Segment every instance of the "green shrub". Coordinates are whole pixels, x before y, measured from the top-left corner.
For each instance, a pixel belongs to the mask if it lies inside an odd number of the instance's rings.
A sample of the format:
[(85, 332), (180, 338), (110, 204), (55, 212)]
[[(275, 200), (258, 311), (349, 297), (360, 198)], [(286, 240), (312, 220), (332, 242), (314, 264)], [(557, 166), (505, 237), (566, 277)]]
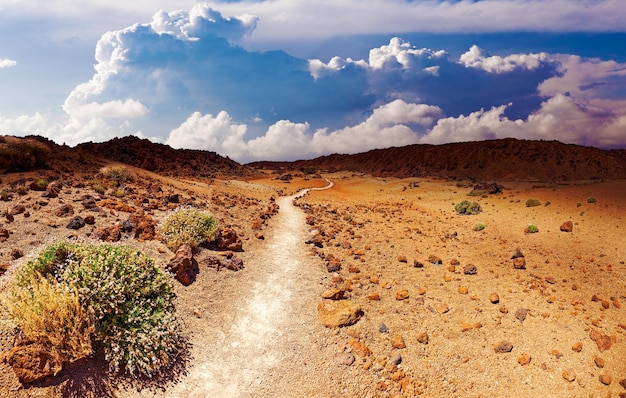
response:
[(476, 202), (471, 202), (467, 200), (465, 200), (455, 205), (455, 209), (458, 214), (467, 215), (477, 214), (481, 212), (482, 210), (480, 205)]
[(100, 169), (100, 172), (104, 178), (120, 182), (135, 181), (136, 177), (135, 173), (125, 166), (121, 165), (112, 165), (110, 166), (106, 166)]
[(32, 185), (32, 187), (34, 190), (43, 191), (47, 189), (49, 182), (44, 178), (43, 178), (40, 177), (35, 179)]
[(539, 230), (537, 226), (533, 224), (530, 224), (526, 229), (527, 232), (530, 233), (535, 233), (539, 232)]
[(532, 207), (539, 206), (542, 204), (540, 200), (536, 199), (528, 199), (526, 202), (526, 207)]
[(11, 193), (6, 189), (4, 189), (0, 191), (0, 200), (5, 201), (10, 201), (11, 199)]
[(587, 198), (587, 203), (592, 204), (593, 204), (597, 203), (597, 199), (594, 197), (591, 197)]
[(179, 209), (167, 218), (160, 227), (160, 231), (168, 248), (175, 252), (181, 246), (185, 244), (191, 246), (193, 250), (202, 244), (211, 242), (217, 238), (219, 229), (216, 220), (211, 216), (194, 209)]
[(485, 229), (485, 224), (481, 223), (478, 223), (474, 225), (473, 230), (476, 231), (481, 231)]
[(91, 184), (92, 188), (96, 193), (97, 193), (101, 195), (105, 194), (106, 190), (106, 189), (104, 186), (97, 182), (95, 182)]
[(118, 198), (121, 198), (125, 196), (125, 190), (120, 188), (119, 188), (114, 191), (114, 196)]
[[(83, 312), (89, 314), (93, 322), (93, 342), (98, 349), (102, 349), (112, 371), (125, 371), (133, 376), (152, 376), (160, 369), (171, 364), (176, 353), (180, 337), (173, 304), (174, 294), (170, 278), (155, 265), (153, 261), (135, 248), (124, 246), (102, 245), (87, 245), (63, 242), (47, 246), (38, 257), (28, 263), (16, 273), (16, 289), (27, 292), (32, 291), (42, 277), (47, 278), (58, 292), (75, 290)], [(55, 298), (48, 301), (59, 301)]]

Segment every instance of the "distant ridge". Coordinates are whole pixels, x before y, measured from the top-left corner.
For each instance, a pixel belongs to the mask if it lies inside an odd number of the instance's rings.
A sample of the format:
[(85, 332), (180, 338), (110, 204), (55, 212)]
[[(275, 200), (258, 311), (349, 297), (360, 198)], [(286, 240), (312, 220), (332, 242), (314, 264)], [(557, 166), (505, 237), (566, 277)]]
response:
[(290, 162), (255, 162), (247, 165), (256, 168), (314, 170), (330, 172), (344, 170), (364, 173), (382, 177), (422, 177), (426, 176), (457, 179), (470, 178), (479, 180), (522, 181), (575, 181), (605, 179), (626, 179), (626, 150), (604, 150), (553, 141), (531, 141), (509, 138), (495, 140), (434, 145), (414, 145), (373, 150), (367, 152), (350, 155), (334, 154), (313, 159)]
[(101, 143), (85, 143), (77, 145), (78, 149), (100, 157), (138, 167), (164, 175), (171, 176), (217, 177), (222, 176), (234, 176), (241, 177), (253, 175), (254, 170), (213, 152), (197, 150), (175, 149), (163, 144), (159, 144), (133, 136), (129, 136), (121, 138), (117, 138)]

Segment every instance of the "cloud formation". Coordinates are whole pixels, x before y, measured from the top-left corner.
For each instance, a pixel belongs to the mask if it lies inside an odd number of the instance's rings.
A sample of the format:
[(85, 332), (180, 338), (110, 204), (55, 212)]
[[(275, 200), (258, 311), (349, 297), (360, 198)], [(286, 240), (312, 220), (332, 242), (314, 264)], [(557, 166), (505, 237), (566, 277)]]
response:
[(16, 61), (9, 59), (4, 59), (0, 58), (0, 69), (5, 68), (7, 68), (15, 66), (17, 63)]
[[(475, 44), (457, 58), (442, 49), (419, 48), (397, 36), (370, 50), (366, 60), (339, 56), (328, 59), (301, 59), (280, 51), (255, 52), (245, 46), (266, 27), (299, 22), (303, 10), (311, 10), (310, 18), (315, 19), (317, 14), (309, 4), (298, 0), (287, 5), (283, 0), (268, 2), (244, 2), (255, 13), (224, 14), (207, 5), (197, 5), (188, 10), (156, 12), (150, 22), (104, 33), (96, 45), (94, 73), (91, 79), (75, 86), (63, 104), (64, 118), (55, 118), (43, 113), (13, 118), (0, 118), (0, 133), (40, 134), (68, 144), (106, 139), (131, 134), (162, 141), (175, 147), (211, 150), (243, 162), (253, 160), (293, 160), (336, 152), (351, 153), (392, 146), (511, 137), (535, 139), (553, 139), (582, 144), (604, 146), (626, 145), (623, 129), (626, 122), (626, 64), (571, 55), (540, 52), (491, 55)], [(480, 18), (493, 11), (485, 6), (515, 8), (519, 4), (581, 8), (584, 2), (554, 0), (513, 2), (496, 0), (487, 2), (401, 2), (392, 11), (433, 7), (434, 16), (476, 9)], [(320, 8), (340, 9), (350, 6), (357, 14), (362, 7), (355, 7), (352, 0), (323, 3)], [(616, 3), (610, 0), (593, 1), (593, 8), (611, 9)], [(235, 10), (244, 3), (223, 3), (220, 8)], [(283, 12), (263, 18), (280, 3)], [(319, 18), (317, 23), (334, 23)]]

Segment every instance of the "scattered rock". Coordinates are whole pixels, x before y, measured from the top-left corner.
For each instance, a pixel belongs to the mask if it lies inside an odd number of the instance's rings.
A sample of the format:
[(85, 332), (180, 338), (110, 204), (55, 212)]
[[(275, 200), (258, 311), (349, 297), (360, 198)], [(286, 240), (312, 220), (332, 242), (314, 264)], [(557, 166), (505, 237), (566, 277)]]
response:
[(600, 357), (596, 356), (594, 358), (594, 362), (598, 368), (604, 368), (605, 364), (605, 360)]
[(575, 352), (581, 352), (583, 348), (583, 343), (579, 341), (572, 346), (572, 350)]
[(476, 266), (472, 264), (469, 264), (465, 266), (464, 265), (463, 270), (464, 274), (469, 275), (473, 275), (477, 274), (477, 270)]
[(560, 226), (560, 230), (563, 232), (572, 232), (573, 228), (573, 222), (571, 221), (566, 221)]
[(11, 233), (7, 230), (2, 228), (0, 228), (0, 242), (4, 242), (5, 241), (9, 238), (10, 234)]
[(318, 316), (321, 323), (326, 327), (333, 328), (347, 326), (354, 324), (359, 320), (362, 315), (361, 307), (357, 304), (349, 300), (335, 301), (330, 301), (326, 300), (318, 303)]
[(177, 280), (183, 285), (188, 286), (194, 281), (199, 272), (199, 268), (197, 262), (193, 257), (192, 248), (188, 245), (182, 245), (176, 252), (174, 257), (166, 267), (171, 270)]
[(590, 332), (590, 338), (596, 343), (599, 350), (601, 352), (605, 351), (610, 349), (612, 345), (612, 338), (601, 331), (593, 328)]
[(304, 242), (307, 244), (312, 244), (315, 246), (319, 248), (323, 248), (323, 241), (322, 237), (318, 231), (314, 231), (314, 233)]
[(625, 389), (626, 389), (626, 379), (621, 379), (619, 382), (620, 385)]
[(399, 255), (397, 258), (398, 261), (402, 263), (406, 263), (408, 262), (407, 257), (403, 255)]
[(515, 316), (520, 322), (524, 322), (528, 314), (529, 310), (530, 309), (524, 308), (520, 308), (515, 312)]
[(50, 349), (42, 344), (19, 345), (11, 349), (8, 353), (6, 358), (8, 363), (12, 366), (15, 374), (22, 383), (31, 383), (44, 377), (57, 375), (62, 369), (63, 360), (60, 353)]
[(93, 232), (93, 236), (97, 239), (101, 240), (105, 242), (118, 242), (121, 238), (121, 234), (122, 228), (120, 224), (116, 224), (111, 226), (107, 227), (96, 228)]
[(397, 349), (401, 349), (406, 348), (406, 344), (402, 336), (394, 336), (392, 339), (391, 343), (393, 347)]
[(511, 259), (522, 258), (524, 257), (524, 255), (519, 248), (516, 248), (512, 253)]
[(388, 333), (388, 329), (386, 325), (385, 324), (381, 322), (379, 325), (379, 332), (382, 333)]
[(82, 220), (88, 225), (94, 225), (95, 223), (95, 217), (92, 215), (88, 215)]
[(523, 355), (518, 358), (518, 363), (523, 366), (528, 365), (531, 361), (532, 357), (528, 353), (524, 353)]
[(556, 284), (556, 282), (555, 278), (551, 277), (546, 277), (545, 280), (547, 283), (552, 284)]
[(90, 195), (85, 195), (81, 197), (81, 203), (84, 207), (85, 209), (93, 211), (97, 211), (100, 209), (99, 208), (96, 202), (95, 198)]
[(344, 297), (345, 291), (346, 290), (334, 288), (336, 289), (331, 289), (327, 290), (322, 293), (322, 298), (334, 300), (340, 300)]
[(416, 268), (423, 268), (424, 266), (425, 265), (421, 262), (417, 260), (414, 260), (413, 266)]
[(12, 258), (15, 260), (16, 260), (24, 256), (24, 254), (22, 250), (16, 248), (12, 248), (10, 253)]
[(142, 241), (154, 240), (156, 236), (157, 223), (150, 216), (143, 214), (133, 213), (127, 220), (131, 227), (131, 230), (135, 239)]
[(524, 257), (518, 257), (513, 259), (513, 265), (515, 269), (522, 269), (520, 270), (526, 269), (526, 261)]
[(400, 365), (402, 362), (402, 356), (400, 355), (396, 355), (395, 357), (391, 359), (391, 363), (395, 365), (396, 366)]
[(468, 294), (468, 288), (464, 286), (461, 286), (458, 288), (458, 292), (463, 295)]
[(494, 345), (494, 351), (497, 353), (507, 353), (512, 351), (513, 347), (513, 346), (510, 342), (506, 341), (500, 341)]
[(409, 292), (405, 289), (401, 289), (396, 292), (396, 300), (405, 300), (409, 298)]
[(21, 204), (16, 204), (9, 209), (8, 214), (15, 216), (16, 215), (24, 213), (26, 210), (25, 206)]
[(599, 380), (602, 384), (606, 385), (610, 385), (612, 382), (612, 377), (608, 374), (602, 374), (599, 376)]
[(85, 222), (81, 216), (75, 216), (70, 220), (66, 226), (66, 228), (70, 229), (77, 230), (85, 226)]
[(493, 304), (495, 304), (499, 303), (499, 295), (496, 293), (491, 293), (489, 297), (489, 301)]
[(443, 263), (442, 259), (441, 258), (434, 255), (430, 255), (428, 259), (429, 262), (436, 265), (442, 265)]
[(354, 363), (355, 359), (355, 357), (352, 353), (339, 353), (335, 354), (334, 358), (334, 362), (339, 365), (342, 366), (350, 366)]
[(445, 303), (436, 303), (434, 307), (436, 311), (440, 314), (443, 314), (448, 312), (449, 310), (449, 306)]
[(353, 351), (353, 352), (363, 358), (370, 356), (372, 354), (371, 350), (367, 347), (365, 343), (357, 338), (352, 338), (348, 340), (348, 344), (352, 345)]
[(417, 336), (417, 341), (422, 344), (428, 344), (429, 340), (429, 336), (427, 332), (425, 331), (420, 331)]
[(217, 240), (217, 245), (220, 250), (227, 250), (232, 251), (239, 252), (243, 251), (242, 244), (242, 240), (238, 236), (235, 230), (229, 228), (220, 231)]
[(244, 268), (243, 260), (237, 257), (231, 252), (226, 252), (224, 256), (208, 256), (204, 261), (208, 267), (216, 268), (218, 272), (221, 268), (225, 268), (234, 271), (238, 271)]
[(576, 374), (574, 370), (572, 369), (567, 369), (562, 372), (562, 376), (566, 381), (571, 382), (575, 381), (576, 379)]
[(371, 301), (380, 301), (381, 299), (380, 295), (377, 293), (372, 293), (367, 296), (367, 299)]
[(341, 268), (341, 263), (339, 260), (335, 259), (331, 259), (326, 265), (328, 273), (329, 272), (336, 272), (340, 270)]
[(74, 214), (74, 210), (72, 206), (68, 204), (61, 204), (54, 212), (55, 216), (59, 217), (63, 217)]

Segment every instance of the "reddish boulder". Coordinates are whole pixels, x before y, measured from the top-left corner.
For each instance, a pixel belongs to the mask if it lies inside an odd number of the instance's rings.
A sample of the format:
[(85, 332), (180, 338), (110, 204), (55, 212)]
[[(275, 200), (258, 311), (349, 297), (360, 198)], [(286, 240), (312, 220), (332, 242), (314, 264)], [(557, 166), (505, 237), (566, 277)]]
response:
[(182, 285), (189, 286), (194, 280), (199, 272), (199, 268), (197, 262), (193, 257), (192, 248), (188, 245), (182, 245), (176, 252), (175, 256), (167, 266), (175, 276), (175, 277)]
[(573, 228), (573, 224), (572, 221), (566, 221), (560, 226), (560, 230), (563, 232), (572, 232)]
[(612, 338), (601, 331), (593, 328), (590, 332), (590, 338), (596, 343), (599, 350), (601, 352), (605, 351), (610, 349), (612, 345)]
[(134, 238), (142, 241), (155, 239), (157, 223), (148, 215), (134, 213), (129, 217), (128, 221), (131, 226), (131, 229), (134, 233)]
[(59, 352), (50, 349), (42, 344), (19, 345), (11, 349), (8, 353), (6, 358), (8, 363), (12, 366), (16, 375), (22, 383), (31, 383), (44, 377), (56, 375), (62, 370), (63, 360)]
[(72, 206), (68, 204), (61, 204), (54, 212), (54, 214), (58, 217), (62, 217), (74, 214), (74, 210)]
[(9, 238), (10, 234), (11, 233), (7, 230), (2, 228), (0, 228), (0, 242), (4, 242), (5, 241)]
[(235, 230), (229, 228), (227, 229), (221, 230), (217, 239), (217, 245), (220, 250), (227, 250), (232, 251), (239, 252), (243, 251), (241, 239), (238, 236)]
[(122, 228), (120, 224), (116, 224), (109, 227), (103, 227), (95, 229), (93, 232), (94, 237), (105, 242), (118, 242), (121, 238), (121, 228)]

